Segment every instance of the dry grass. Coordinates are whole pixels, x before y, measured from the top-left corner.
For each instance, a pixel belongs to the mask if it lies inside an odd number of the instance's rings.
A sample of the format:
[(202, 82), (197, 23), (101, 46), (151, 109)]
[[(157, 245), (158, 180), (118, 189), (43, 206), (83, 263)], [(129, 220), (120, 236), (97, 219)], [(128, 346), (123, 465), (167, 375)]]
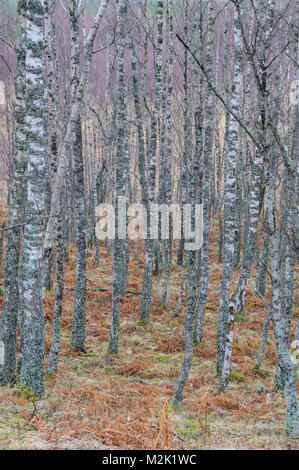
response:
[[(107, 346), (110, 324), (112, 268), (111, 258), (102, 247), (100, 265), (95, 267), (90, 253), (87, 265), (88, 287), (104, 287), (107, 292), (87, 291), (87, 326), (86, 355), (69, 351), (74, 292), (66, 288), (62, 325), (62, 343), (58, 375), (46, 381), (46, 397), (35, 404), (15, 388), (0, 388), (0, 449), (105, 449), (166, 449), (272, 449), (299, 448), (299, 441), (289, 442), (285, 434), (285, 406), (282, 394), (273, 392), (276, 357), (272, 329), (261, 375), (254, 375), (253, 369), (261, 338), (261, 333), (267, 314), (259, 300), (254, 296), (252, 283), (246, 300), (245, 317), (236, 323), (233, 357), (233, 369), (236, 378), (243, 377), (242, 381), (232, 380), (226, 393), (217, 393), (218, 378), (215, 371), (216, 337), (221, 269), (216, 257), (216, 238), (213, 232), (211, 251), (211, 281), (207, 306), (204, 344), (195, 347), (190, 379), (186, 385), (183, 411), (177, 412), (171, 405), (176, 379), (181, 368), (184, 346), (184, 305), (179, 318), (173, 317), (177, 296), (180, 272), (172, 267), (172, 287), (171, 308), (167, 309), (155, 298), (155, 287), (151, 312), (152, 323), (148, 326), (138, 325), (140, 296), (124, 296), (121, 301), (121, 329), (118, 355), (107, 355)], [(45, 305), (46, 335), (46, 354), (51, 342), (51, 323), (55, 291), (47, 293)], [(71, 250), (65, 276), (65, 286), (75, 287), (75, 252)], [(136, 278), (136, 261), (129, 265), (129, 290), (137, 292), (142, 289), (142, 277)], [(261, 384), (268, 390), (264, 393), (257, 392)], [(0, 309), (4, 298), (0, 296)]]

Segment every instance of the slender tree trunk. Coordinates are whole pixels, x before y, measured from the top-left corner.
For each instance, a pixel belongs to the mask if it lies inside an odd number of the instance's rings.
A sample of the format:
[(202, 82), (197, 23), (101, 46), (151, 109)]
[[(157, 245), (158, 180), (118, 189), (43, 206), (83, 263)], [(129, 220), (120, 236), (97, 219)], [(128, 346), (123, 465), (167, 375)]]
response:
[(62, 201), (60, 215), (57, 222), (56, 241), (56, 286), (55, 301), (53, 321), (53, 329), (52, 344), (50, 352), (47, 374), (49, 376), (56, 374), (58, 365), (58, 358), (61, 342), (61, 322), (63, 302), (64, 282), (64, 254), (63, 231), (63, 214)]
[(1, 226), (0, 237), (0, 269), (1, 269), (3, 254), (3, 248), (4, 238), (5, 228), (6, 226), (4, 222)]
[(14, 110), (15, 123), (14, 142), (14, 148), (12, 168), (12, 174), (9, 193), (9, 211), (7, 223), (7, 227), (15, 227), (7, 230), (7, 237), (5, 267), (4, 272), (5, 303), (2, 315), (2, 329), (0, 338), (4, 345), (5, 354), (4, 359), (4, 365), (0, 367), (0, 381), (2, 385), (8, 384), (14, 377), (16, 365), (16, 350), (17, 328), (19, 305), (19, 265), (21, 238), (21, 227), (17, 226), (22, 220), (24, 213), (24, 207), (26, 162), (26, 133), (25, 118), (26, 114), (25, 97), (26, 84), (25, 79), (26, 53), (25, 44), (26, 30), (25, 7), (24, 2), (18, 1), (18, 11), (21, 27), (21, 40), (19, 48), (17, 52), (17, 73), (15, 81), (16, 100)]
[[(157, 4), (158, 26), (158, 33), (156, 51), (156, 68), (155, 72), (156, 84), (156, 89), (154, 111), (152, 116), (149, 152), (150, 157), (149, 162), (148, 193), (148, 203), (150, 204), (154, 203), (156, 198), (155, 194), (157, 150), (157, 142), (158, 122), (161, 104), (162, 82), (162, 55), (163, 33), (163, 12), (164, 0), (158, 0)], [(140, 322), (149, 323), (150, 319), (150, 309), (152, 301), (152, 271), (154, 248), (154, 241), (148, 236), (145, 243), (146, 255), (143, 283), (140, 316)]]
[[(116, 237), (114, 242), (113, 265), (112, 309), (112, 318), (108, 348), (108, 353), (118, 353), (118, 342), (120, 323), (120, 299), (122, 284), (122, 279), (125, 274), (124, 269), (125, 258), (124, 260), (125, 239), (127, 237), (127, 227), (124, 239), (119, 222), (119, 210), (123, 209), (118, 205), (121, 199), (125, 201), (129, 162), (128, 155), (128, 150), (125, 144), (126, 138), (125, 134), (127, 130), (126, 122), (127, 116), (127, 112), (125, 104), (125, 81), (124, 58), (125, 49), (124, 36), (127, 14), (127, 0), (119, 0), (118, 11), (118, 33), (122, 40), (118, 47), (118, 56), (117, 73), (118, 89), (117, 144), (117, 160), (116, 183), (117, 196), (115, 205), (116, 211)], [(126, 201), (123, 206), (126, 208)]]
[[(202, 342), (204, 331), (204, 319), (208, 289), (209, 271), (210, 230), (210, 190), (211, 168), (213, 140), (213, 96), (211, 90), (207, 88), (207, 92), (204, 123), (204, 145), (203, 168), (202, 193), (203, 213), (203, 244), (201, 250), (201, 276), (198, 289), (198, 299), (195, 323), (194, 338), (195, 342)], [(207, 58), (207, 69), (210, 77), (212, 75), (213, 61), (212, 51), (214, 32), (214, 1), (210, 0), (209, 5), (208, 45)]]
[[(230, 369), (233, 334), (234, 317), (232, 312), (229, 312), (230, 297), (231, 277), (233, 268), (235, 237), (236, 203), (236, 177), (238, 154), (238, 138), (239, 126), (236, 120), (230, 116), (228, 127), (227, 144), (227, 151), (225, 156), (224, 171), (224, 176), (225, 180), (224, 187), (224, 250), (223, 269), (221, 285), (220, 302), (220, 306), (217, 330), (217, 372), (222, 374), (220, 383), (221, 387), (226, 387), (228, 383)], [(234, 23), (234, 46), (235, 50), (234, 79), (232, 90), (231, 108), (237, 113), (239, 113), (242, 77), (240, 60), (241, 38), (237, 12), (235, 8)]]
[(86, 242), (87, 234), (87, 220), (85, 194), (85, 186), (82, 147), (82, 138), (81, 121), (80, 116), (74, 124), (74, 141), (73, 145), (75, 165), (74, 175), (75, 181), (75, 205), (77, 221), (76, 228), (76, 285), (74, 307), (74, 312), (71, 344), (71, 348), (77, 351), (84, 351), (85, 341), (85, 328), (86, 306), (86, 268), (87, 246)]
[(44, 204), (45, 192), (46, 156), (47, 150), (43, 119), (44, 99), (43, 26), (43, 0), (35, 0), (35, 2), (28, 2), (27, 9), (26, 73), (26, 82), (27, 86), (26, 95), (27, 155), (28, 162), (27, 173), (27, 196), (25, 212), (26, 219), (30, 221), (25, 225), (22, 259), (22, 333), (23, 340), (22, 349), (22, 364), (20, 378), (22, 385), (32, 390), (36, 396), (42, 396), (44, 392), (44, 322), (43, 299), (42, 252)]

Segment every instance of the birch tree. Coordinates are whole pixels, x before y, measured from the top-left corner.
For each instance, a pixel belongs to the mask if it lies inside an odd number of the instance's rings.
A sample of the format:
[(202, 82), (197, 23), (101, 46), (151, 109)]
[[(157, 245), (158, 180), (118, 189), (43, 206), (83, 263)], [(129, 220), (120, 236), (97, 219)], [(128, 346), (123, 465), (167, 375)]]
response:
[[(224, 232), (223, 255), (223, 271), (221, 285), (220, 302), (220, 306), (217, 331), (217, 371), (219, 374), (222, 369), (221, 386), (227, 385), (230, 369), (231, 354), (233, 337), (233, 326), (234, 318), (232, 312), (229, 312), (231, 275), (233, 267), (235, 236), (236, 204), (236, 177), (238, 154), (238, 146), (239, 124), (234, 118), (230, 118), (228, 125), (227, 146), (224, 164)], [(234, 76), (232, 88), (231, 105), (232, 109), (239, 114), (242, 78), (241, 67), (241, 54), (242, 46), (240, 30), (240, 26), (238, 22), (238, 14), (236, 8), (234, 10), (234, 49), (235, 53)]]
[[(127, 0), (120, 0), (118, 6), (118, 34), (121, 39), (118, 45), (117, 70), (118, 89), (117, 92), (118, 105), (117, 126), (117, 150), (116, 187), (117, 197), (115, 201), (117, 226), (116, 224), (116, 237), (114, 242), (113, 269), (114, 276), (112, 290), (112, 320), (108, 348), (109, 353), (118, 353), (118, 341), (120, 322), (120, 301), (122, 277), (124, 276), (125, 264), (124, 256), (125, 242), (124, 237), (127, 237), (127, 230), (125, 226), (125, 234), (121, 233), (124, 229), (120, 226), (119, 209), (121, 210), (119, 205), (119, 201), (125, 201), (127, 184), (129, 162), (127, 149), (125, 143), (126, 120), (125, 91), (125, 76), (124, 65), (125, 43), (124, 34), (127, 17)], [(124, 204), (126, 208), (126, 202)]]
[[(148, 191), (148, 205), (154, 203), (156, 199), (155, 188), (156, 190), (156, 173), (157, 151), (157, 142), (158, 122), (161, 104), (162, 88), (162, 56), (163, 34), (163, 8), (164, 4), (163, 0), (158, 0), (157, 5), (157, 38), (155, 62), (155, 79), (156, 83), (154, 109), (151, 121), (151, 131), (149, 149)], [(152, 270), (154, 247), (154, 241), (148, 236), (145, 243), (146, 253), (146, 257), (143, 282), (140, 318), (140, 322), (149, 323), (150, 319), (150, 310), (152, 299)]]
[(21, 37), (19, 46), (17, 50), (17, 73), (15, 81), (16, 100), (14, 110), (15, 127), (14, 138), (14, 147), (12, 177), (9, 195), (9, 211), (7, 224), (10, 228), (7, 232), (6, 259), (5, 260), (5, 279), (4, 283), (5, 291), (5, 302), (2, 317), (2, 329), (0, 337), (4, 344), (5, 352), (4, 365), (0, 367), (0, 376), (1, 384), (5, 385), (10, 382), (14, 377), (16, 364), (16, 349), (17, 329), (19, 306), (19, 264), (21, 245), (21, 229), (20, 224), (24, 215), (24, 208), (23, 201), (26, 194), (24, 190), (25, 182), (26, 165), (27, 161), (26, 156), (26, 131), (25, 120), (26, 110), (25, 98), (26, 84), (25, 79), (26, 57), (26, 47), (25, 43), (26, 35), (26, 2), (20, 0), (18, 3), (18, 15), (20, 20), (21, 30)]
[(26, 18), (26, 70), (25, 74), (26, 80), (26, 121), (27, 143), (26, 149), (27, 161), (26, 189), (27, 195), (25, 209), (25, 216), (28, 221), (25, 227), (24, 232), (22, 259), (22, 340), (22, 364), (20, 378), (22, 385), (32, 390), (36, 396), (42, 396), (44, 392), (44, 319), (43, 296), (42, 257), (43, 222), (45, 191), (46, 154), (47, 149), (43, 118), (44, 100), (44, 73), (43, 50), (44, 45), (43, 38), (43, 23), (44, 13), (42, 0), (35, 0), (27, 3)]
[[(87, 231), (88, 227), (86, 203), (85, 198), (85, 183), (83, 159), (81, 114), (80, 111), (72, 124), (72, 147), (74, 158), (74, 183), (76, 223), (76, 285), (74, 305), (74, 312), (71, 344), (71, 348), (77, 351), (84, 351), (85, 338), (86, 300), (86, 271), (87, 241)], [(79, 19), (80, 13), (78, 0), (72, 0), (71, 19), (72, 43), (72, 105), (75, 106), (76, 96), (78, 91), (79, 79)]]

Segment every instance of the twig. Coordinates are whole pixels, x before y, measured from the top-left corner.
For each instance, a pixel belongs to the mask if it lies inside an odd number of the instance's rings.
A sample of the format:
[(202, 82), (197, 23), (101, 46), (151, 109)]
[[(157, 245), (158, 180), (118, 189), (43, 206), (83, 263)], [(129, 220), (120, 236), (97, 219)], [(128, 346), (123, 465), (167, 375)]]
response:
[(36, 407), (35, 401), (32, 401), (32, 403), (34, 407), (34, 409), (28, 421), (29, 424), (33, 418), (38, 411)]
[(234, 112), (232, 108), (228, 105), (226, 101), (219, 91), (216, 88), (206, 70), (204, 66), (198, 59), (194, 53), (192, 52), (190, 48), (178, 34), (176, 34), (177, 37), (189, 53), (190, 53), (194, 60), (200, 68), (204, 75), (206, 79), (207, 83), (213, 92), (223, 104), (226, 109), (235, 119), (245, 131), (249, 136), (259, 151), (263, 151), (264, 147), (260, 144), (258, 140), (253, 133), (247, 126), (239, 115)]
[(151, 17), (146, 19), (145, 21), (137, 23), (130, 28), (124, 33), (122, 35), (116, 36), (115, 36), (113, 40), (109, 43), (97, 50), (93, 51), (93, 54), (95, 54), (102, 51), (111, 46), (119, 39), (123, 38), (125, 36), (131, 31), (137, 27), (149, 21), (155, 16), (156, 16), (157, 12), (155, 12)]
[(263, 295), (255, 289), (254, 291), (261, 300), (268, 311), (269, 315), (273, 316), (272, 315), (272, 312), (270, 307), (267, 301)]
[[(180, 436), (174, 432), (172, 431), (170, 431), (170, 433), (177, 437), (180, 440), (185, 443), (186, 441)], [(154, 425), (150, 425), (149, 427), (154, 429), (160, 431), (160, 427)]]

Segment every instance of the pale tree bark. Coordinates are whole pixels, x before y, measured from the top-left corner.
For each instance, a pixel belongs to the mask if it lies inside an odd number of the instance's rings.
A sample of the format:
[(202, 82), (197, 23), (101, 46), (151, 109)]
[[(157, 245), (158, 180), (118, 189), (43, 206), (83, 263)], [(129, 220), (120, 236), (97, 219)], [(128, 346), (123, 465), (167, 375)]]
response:
[(43, 0), (36, 0), (27, 4), (26, 57), (26, 95), (27, 161), (27, 195), (25, 211), (25, 216), (28, 221), (24, 230), (22, 261), (22, 360), (20, 379), (22, 385), (32, 390), (36, 396), (42, 396), (44, 392), (44, 321), (43, 298), (42, 253), (43, 221), (45, 190), (46, 157), (47, 149), (43, 120), (44, 98), (43, 25)]
[[(121, 199), (125, 201), (127, 184), (129, 160), (125, 134), (127, 130), (126, 122), (127, 118), (127, 110), (125, 104), (125, 73), (124, 66), (125, 40), (124, 35), (127, 18), (127, 9), (128, 7), (127, 0), (119, 0), (118, 7), (118, 34), (121, 38), (117, 51), (117, 98), (118, 102), (117, 106), (117, 151), (116, 156), (117, 160), (116, 177), (116, 188), (117, 196), (115, 201), (116, 225), (116, 236), (114, 242), (113, 265), (112, 309), (112, 318), (108, 348), (108, 353), (118, 353), (118, 342), (120, 323), (120, 300), (122, 283), (122, 279), (125, 274), (124, 270), (124, 265), (125, 261), (124, 257), (125, 241), (119, 225), (119, 202)], [(126, 208), (126, 202), (124, 203)]]
[(86, 212), (84, 170), (83, 166), (82, 139), (81, 119), (79, 116), (74, 125), (73, 136), (74, 164), (75, 168), (74, 172), (75, 198), (76, 226), (76, 286), (74, 304), (74, 312), (71, 343), (71, 348), (77, 351), (84, 351), (85, 339), (86, 296), (86, 266), (87, 248), (86, 244), (87, 230), (87, 216)]
[[(158, 122), (161, 104), (162, 86), (162, 56), (163, 34), (163, 12), (164, 0), (158, 0), (157, 5), (157, 25), (158, 31), (157, 36), (155, 74), (156, 85), (155, 96), (154, 110), (152, 114), (150, 142), (149, 149), (149, 160), (148, 164), (149, 168), (148, 173), (148, 203), (151, 204), (155, 202), (156, 198), (155, 192), (156, 184), (157, 141), (158, 131)], [(149, 238), (148, 236), (145, 243), (146, 251), (146, 256), (143, 283), (140, 316), (140, 322), (149, 323), (150, 319), (150, 309), (152, 301), (152, 279), (153, 275), (152, 271), (154, 248), (154, 241)]]
[(5, 226), (6, 226), (4, 222), (1, 226), (0, 233), (0, 268), (1, 270), (3, 255), (3, 248), (4, 240)]
[[(204, 319), (208, 289), (209, 271), (210, 230), (210, 195), (211, 167), (213, 144), (213, 118), (214, 114), (213, 103), (213, 95), (210, 88), (206, 87), (206, 100), (204, 120), (204, 145), (203, 166), (202, 189), (203, 219), (203, 245), (201, 249), (201, 275), (198, 290), (198, 298), (195, 322), (194, 339), (197, 342), (202, 342), (204, 333)], [(206, 59), (207, 65), (207, 73), (212, 77), (213, 61), (213, 49), (214, 27), (214, 2), (212, 0), (209, 2), (208, 21), (208, 34), (207, 55)]]
[[(184, 389), (186, 382), (188, 379), (191, 367), (193, 355), (194, 331), (194, 318), (196, 309), (197, 291), (197, 279), (196, 256), (196, 249), (189, 249), (187, 252), (187, 266), (188, 270), (187, 275), (187, 285), (188, 299), (187, 310), (185, 320), (185, 347), (183, 363), (180, 375), (176, 382), (173, 404), (180, 408), (182, 405)], [(197, 196), (199, 177), (200, 153), (195, 153), (192, 166), (192, 172), (188, 197), (187, 201), (191, 206), (191, 227), (195, 228), (195, 224), (198, 223), (195, 216), (195, 206), (197, 203)], [(186, 241), (187, 243), (196, 241), (193, 239), (186, 236)]]
[[(76, 226), (76, 284), (74, 304), (74, 311), (71, 344), (71, 348), (77, 351), (84, 351), (85, 339), (86, 296), (86, 266), (87, 248), (86, 244), (88, 224), (87, 221), (87, 211), (85, 197), (85, 184), (82, 143), (82, 136), (81, 113), (79, 113), (72, 125), (72, 147), (74, 158), (74, 188), (75, 204)], [(72, 48), (72, 105), (75, 104), (79, 83), (79, 10), (77, 0), (72, 0), (71, 18)]]
[(102, 0), (96, 14), (87, 38), (84, 53), (84, 61), (83, 70), (79, 82), (75, 100), (72, 106), (70, 115), (67, 123), (64, 137), (58, 152), (60, 156), (55, 181), (52, 192), (50, 211), (46, 229), (43, 255), (44, 257), (44, 264), (47, 257), (51, 256), (53, 241), (55, 218), (59, 212), (59, 196), (68, 161), (68, 151), (70, 143), (71, 131), (72, 123), (76, 121), (81, 112), (82, 102), (87, 86), (89, 73), (92, 61), (93, 51), (92, 51), (94, 42), (100, 23), (109, 4), (109, 0)]
[(239, 281), (234, 297), (234, 312), (239, 315), (243, 314), (244, 303), (257, 246), (257, 230), (264, 192), (263, 181), (263, 174), (264, 164), (267, 159), (265, 149), (265, 136), (269, 117), (267, 108), (268, 104), (268, 74), (266, 64), (266, 56), (269, 46), (268, 39), (270, 36), (273, 25), (272, 13), (270, 2), (268, 0), (260, 5), (259, 12), (263, 26), (258, 35), (257, 44), (259, 60), (259, 67), (257, 68), (252, 55), (248, 48), (248, 44), (244, 33), (243, 18), (240, 6), (240, 2), (236, 1), (235, 2), (238, 13), (239, 22), (241, 27), (244, 46), (253, 69), (258, 89), (258, 104), (259, 108), (258, 127), (258, 141), (263, 150), (257, 150), (254, 159), (252, 171), (252, 178), (249, 209), (248, 234), (245, 247), (244, 245), (241, 271)]
[(269, 235), (266, 231), (264, 234), (264, 240), (262, 253), (261, 258), (259, 261), (259, 263), (256, 276), (256, 288), (263, 296), (265, 295), (266, 287), (266, 276), (268, 267), (269, 251), (269, 244), (270, 242)]
[[(166, 139), (165, 158), (166, 162), (165, 171), (165, 198), (166, 204), (170, 205), (172, 202), (172, 170), (173, 148), (173, 122), (172, 113), (173, 91), (174, 69), (174, 61), (173, 57), (174, 51), (174, 33), (173, 2), (172, 0), (168, 0), (167, 6), (168, 24), (167, 22), (168, 30), (167, 32), (168, 36), (168, 81), (166, 109)], [(165, 262), (165, 279), (163, 295), (163, 301), (168, 307), (170, 303), (170, 291), (171, 271), (172, 249), (173, 246), (172, 241), (172, 231), (170, 227), (170, 238), (164, 242)]]
[(19, 305), (19, 264), (21, 241), (21, 227), (16, 225), (21, 223), (24, 213), (24, 194), (26, 163), (26, 133), (25, 118), (26, 114), (25, 95), (26, 85), (25, 81), (26, 49), (25, 45), (26, 31), (26, 4), (22, 0), (18, 2), (18, 11), (21, 27), (21, 37), (20, 44), (17, 51), (17, 72), (15, 83), (16, 100), (14, 110), (15, 125), (14, 138), (14, 148), (12, 168), (12, 175), (9, 193), (9, 211), (7, 223), (8, 227), (14, 227), (7, 230), (7, 238), (5, 268), (4, 274), (5, 302), (2, 317), (2, 329), (0, 339), (4, 342), (5, 354), (3, 367), (0, 364), (0, 382), (4, 385), (8, 383), (14, 378), (16, 363), (16, 350), (17, 328)]
[[(221, 387), (227, 387), (231, 365), (231, 356), (233, 336), (233, 329), (234, 319), (233, 312), (229, 310), (230, 299), (231, 277), (233, 268), (235, 237), (236, 203), (236, 175), (238, 156), (238, 147), (239, 125), (235, 119), (231, 117), (228, 125), (227, 146), (224, 163), (224, 236), (223, 259), (223, 269), (221, 285), (220, 302), (220, 306), (217, 330), (217, 372), (222, 374), (220, 383)], [(235, 7), (234, 16), (234, 52), (235, 50), (234, 76), (232, 89), (231, 104), (232, 109), (239, 114), (242, 81), (241, 58), (242, 45), (237, 11)]]
[(56, 238), (56, 283), (55, 302), (53, 320), (53, 328), (52, 343), (49, 357), (49, 361), (47, 371), (47, 377), (57, 373), (58, 359), (61, 343), (61, 323), (63, 302), (64, 284), (64, 254), (63, 231), (63, 217), (64, 213), (62, 201), (61, 204), (60, 214), (57, 221)]
[[(275, 126), (277, 119), (275, 113), (270, 128), (283, 158), (287, 172), (288, 203), (287, 212), (286, 237), (282, 236), (285, 227), (277, 228), (276, 185), (276, 179), (275, 166), (272, 160), (269, 169), (269, 177), (267, 183), (267, 230), (270, 236), (271, 282), (272, 293), (271, 300), (271, 308), (273, 325), (278, 357), (278, 373), (276, 377), (276, 387), (283, 388), (286, 405), (287, 415), (286, 426), (288, 434), (292, 437), (299, 437), (299, 409), (296, 395), (297, 363), (290, 353), (289, 346), (290, 327), (292, 316), (292, 298), (294, 278), (295, 250), (295, 219), (297, 214), (296, 199), (296, 186), (298, 175), (298, 141), (293, 145), (290, 154), (284, 146)], [(281, 273), (281, 264), (282, 250), (281, 243), (283, 239), (287, 241), (286, 252), (286, 271), (284, 280)], [(294, 101), (294, 137), (299, 130), (295, 128), (298, 123), (298, 102)], [(279, 101), (279, 96), (274, 105), (277, 109)], [(287, 298), (284, 303), (284, 294)], [(273, 8), (272, 1), (269, 5)], [(298, 49), (295, 49), (297, 53), (298, 58)]]
[[(46, 133), (48, 137), (48, 156), (46, 182), (46, 194), (45, 207), (47, 215), (49, 215), (51, 196), (51, 189), (56, 172), (57, 162), (57, 118), (58, 110), (56, 104), (55, 93), (57, 90), (57, 82), (55, 85), (55, 80), (57, 77), (55, 71), (55, 37), (53, 37), (53, 32), (52, 17), (56, 4), (56, 0), (44, 0), (44, 38), (46, 55), (45, 53), (47, 69), (47, 85), (45, 89), (45, 93), (47, 102), (45, 117)], [(51, 290), (53, 282), (54, 253), (48, 258), (45, 279), (45, 285), (46, 289)], [(52, 42), (54, 51), (52, 55)], [(52, 173), (54, 170), (54, 176)]]

